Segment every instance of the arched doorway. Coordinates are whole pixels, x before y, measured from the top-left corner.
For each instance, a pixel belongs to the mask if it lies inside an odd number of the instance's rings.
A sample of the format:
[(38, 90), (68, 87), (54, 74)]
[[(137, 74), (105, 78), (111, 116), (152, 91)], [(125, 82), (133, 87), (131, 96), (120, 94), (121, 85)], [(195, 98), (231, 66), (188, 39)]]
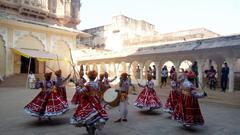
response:
[(129, 71), (130, 69), (129, 73), (132, 75), (132, 79), (140, 79), (141, 74), (140, 69), (141, 68), (139, 62), (137, 61), (133, 61), (130, 66), (130, 67)]
[[(40, 62), (35, 59), (36, 58), (31, 58), (31, 63), (30, 63), (30, 59), (19, 55), (20, 54), (14, 54), (14, 73), (26, 73), (28, 72), (29, 64), (30, 64), (30, 71), (32, 71), (34, 73), (43, 73), (44, 71), (44, 62)], [(32, 50), (38, 50), (42, 51), (44, 50), (44, 46), (40, 40), (35, 37), (31, 35), (26, 35), (18, 39), (15, 45), (15, 48), (27, 49)]]
[(154, 80), (156, 80), (156, 66), (154, 62), (150, 60), (149, 60), (145, 62), (143, 72), (143, 77), (146, 78), (147, 78), (147, 74), (151, 74), (152, 75)]
[[(176, 68), (173, 62), (171, 61), (167, 61), (162, 65), (162, 69), (165, 65), (167, 68), (168, 72), (168, 76), (170, 76), (170, 72), (172, 67), (175, 67)], [(162, 70), (161, 68), (160, 70)]]
[(185, 70), (190, 70), (191, 68), (192, 62), (189, 60), (186, 60), (182, 61), (179, 67), (179, 72), (182, 72), (182, 70), (187, 71)]

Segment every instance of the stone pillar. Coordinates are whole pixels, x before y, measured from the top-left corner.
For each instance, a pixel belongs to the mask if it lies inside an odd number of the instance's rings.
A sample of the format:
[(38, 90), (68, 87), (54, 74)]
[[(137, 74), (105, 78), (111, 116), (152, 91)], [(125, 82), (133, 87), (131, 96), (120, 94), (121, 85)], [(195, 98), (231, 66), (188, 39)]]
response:
[[(126, 68), (127, 71), (125, 71), (129, 74), (132, 74), (130, 73), (131, 65), (130, 63), (126, 63), (127, 70)], [(133, 75), (134, 75), (134, 74), (133, 73)]]
[(105, 64), (103, 63), (101, 63), (100, 66), (101, 73), (104, 73), (105, 71)]
[(160, 66), (160, 62), (153, 62), (155, 63), (156, 71), (156, 82), (158, 82), (154, 85), (159, 85), (160, 81), (160, 72), (159, 72), (161, 68)]
[(234, 72), (235, 68), (234, 70), (235, 66), (236, 58), (226, 58), (226, 61), (229, 67), (229, 84), (228, 82), (229, 85), (228, 92), (233, 92), (234, 90)]
[(83, 69), (84, 75), (87, 74), (86, 71), (86, 65), (83, 65)]
[(14, 54), (10, 48), (13, 47), (13, 28), (9, 28), (8, 31), (9, 29), (8, 34), (8, 44), (5, 45), (7, 45), (6, 48), (7, 46), (6, 51), (6, 59), (7, 57), (6, 62), (6, 76), (13, 75), (14, 73)]
[(200, 87), (204, 87), (202, 86), (203, 82), (203, 68), (205, 60), (203, 59), (198, 59), (196, 60), (198, 63), (198, 74), (199, 72), (198, 76), (199, 82)]
[(140, 80), (144, 79), (143, 76), (143, 72), (144, 64), (143, 63), (139, 63), (140, 67)]
[(81, 2), (78, 0), (72, 0), (71, 3), (71, 16), (72, 18), (76, 18), (76, 19), (80, 18), (80, 12)]
[[(114, 70), (115, 76), (119, 77), (119, 71), (118, 73), (119, 67), (119, 65), (121, 64), (115, 63), (114, 64)], [(120, 72), (120, 74), (121, 74), (121, 73)]]
[(93, 66), (95, 65), (91, 64), (90, 63), (89, 68), (91, 72), (93, 70)]
[(65, 16), (70, 17), (71, 15), (71, 1), (70, 0), (66, 0), (64, 4), (65, 6), (64, 10), (65, 9), (64, 15), (65, 13)]
[(178, 76), (179, 74), (179, 72), (180, 68), (179, 70), (181, 62), (180, 60), (174, 60), (172, 61), (175, 67), (175, 69)]
[[(217, 67), (213, 67), (216, 68), (217, 72), (217, 77), (216, 75), (217, 79), (217, 83), (218, 81), (219, 83), (218, 82), (216, 87), (220, 88), (219, 87), (221, 88), (221, 70), (223, 62), (224, 61), (219, 61), (221, 60), (217, 61), (216, 62)], [(210, 61), (209, 64), (209, 70), (211, 65), (212, 66)]]
[(101, 64), (96, 64), (97, 68), (98, 75), (100, 75), (102, 71), (101, 66)]

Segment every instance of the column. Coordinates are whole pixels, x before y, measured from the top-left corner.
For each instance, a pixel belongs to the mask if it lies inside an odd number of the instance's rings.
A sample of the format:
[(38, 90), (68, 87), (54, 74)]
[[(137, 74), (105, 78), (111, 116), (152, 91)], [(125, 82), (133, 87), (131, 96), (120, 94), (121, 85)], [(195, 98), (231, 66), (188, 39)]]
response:
[(104, 73), (105, 71), (105, 64), (103, 63), (101, 63), (100, 66), (101, 73)]
[(226, 58), (226, 61), (228, 65), (229, 69), (229, 85), (228, 92), (233, 92), (234, 90), (234, 72), (235, 68), (234, 70), (236, 59), (237, 58)]
[[(130, 63), (126, 63), (126, 67), (127, 67), (126, 71), (128, 74), (132, 74), (130, 73), (131, 65)], [(134, 75), (133, 73), (132, 76)]]
[(144, 64), (143, 63), (139, 63), (140, 67), (140, 80), (144, 79), (143, 78), (143, 70)]
[(161, 67), (160, 66), (160, 62), (153, 62), (155, 63), (156, 71), (156, 82), (158, 82), (154, 85), (159, 85), (160, 83), (160, 71)]
[(182, 61), (178, 60), (174, 60), (172, 61), (175, 67), (175, 69), (178, 76), (179, 73), (179, 68), (181, 63), (180, 62)]
[(101, 64), (96, 64), (97, 68), (98, 75), (100, 75), (102, 71), (101, 70)]
[(199, 82), (200, 87), (203, 87), (203, 70), (202, 72), (205, 60), (203, 59), (198, 59), (196, 60), (198, 63), (198, 74), (199, 72), (198, 76)]
[[(121, 64), (115, 63), (114, 64), (114, 70), (115, 76), (119, 77), (117, 76), (119, 76), (118, 73), (119, 65)], [(120, 72), (120, 74), (121, 74), (121, 73)]]

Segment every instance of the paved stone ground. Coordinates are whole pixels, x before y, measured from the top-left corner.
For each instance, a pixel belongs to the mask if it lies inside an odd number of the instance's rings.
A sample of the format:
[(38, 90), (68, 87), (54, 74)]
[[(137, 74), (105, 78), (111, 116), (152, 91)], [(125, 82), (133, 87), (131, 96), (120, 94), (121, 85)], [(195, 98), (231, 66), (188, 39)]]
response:
[[(133, 107), (133, 102), (136, 98), (136, 95), (130, 95), (129, 116), (127, 123), (113, 123), (114, 120), (118, 119), (119, 113), (117, 108), (110, 109), (108, 112), (110, 118), (103, 130), (96, 133), (99, 135), (167, 135), (184, 135), (195, 134), (200, 135), (204, 134), (209, 135), (239, 135), (240, 133), (239, 127), (240, 123), (240, 119), (239, 115), (240, 111), (240, 104), (239, 100), (240, 94), (239, 92), (229, 93), (214, 92), (208, 91), (209, 97), (199, 100), (204, 118), (205, 118), (205, 125), (200, 127), (194, 127), (189, 129), (185, 129), (179, 124), (171, 119), (169, 114), (165, 113), (160, 110), (149, 114)], [(0, 135), (87, 135), (85, 128), (77, 128), (69, 124), (69, 118), (74, 114), (74, 105), (66, 114), (53, 118), (51, 122), (47, 120), (40, 122), (35, 118), (28, 115), (22, 110), (24, 106), (33, 99), (40, 90), (31, 90), (23, 88), (4, 87), (0, 87)], [(163, 103), (164, 103), (169, 92), (168, 87), (163, 89), (157, 89), (159, 95)], [(68, 91), (68, 98), (70, 100), (75, 90), (71, 88)]]

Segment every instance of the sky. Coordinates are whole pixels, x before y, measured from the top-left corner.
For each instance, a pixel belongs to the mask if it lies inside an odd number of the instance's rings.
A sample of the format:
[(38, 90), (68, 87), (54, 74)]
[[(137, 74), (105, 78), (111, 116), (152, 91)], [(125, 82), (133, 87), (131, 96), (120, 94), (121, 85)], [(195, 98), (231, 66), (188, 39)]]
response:
[(82, 5), (80, 10), (81, 18), (80, 16), (81, 22), (78, 26), (78, 29), (82, 30), (85, 29), (110, 24), (112, 16), (121, 15), (121, 14), (138, 20), (144, 20), (154, 25), (155, 25), (157, 31), (161, 33), (166, 33), (195, 28), (206, 28), (222, 35), (236, 34), (240, 34), (240, 0), (81, 0)]

